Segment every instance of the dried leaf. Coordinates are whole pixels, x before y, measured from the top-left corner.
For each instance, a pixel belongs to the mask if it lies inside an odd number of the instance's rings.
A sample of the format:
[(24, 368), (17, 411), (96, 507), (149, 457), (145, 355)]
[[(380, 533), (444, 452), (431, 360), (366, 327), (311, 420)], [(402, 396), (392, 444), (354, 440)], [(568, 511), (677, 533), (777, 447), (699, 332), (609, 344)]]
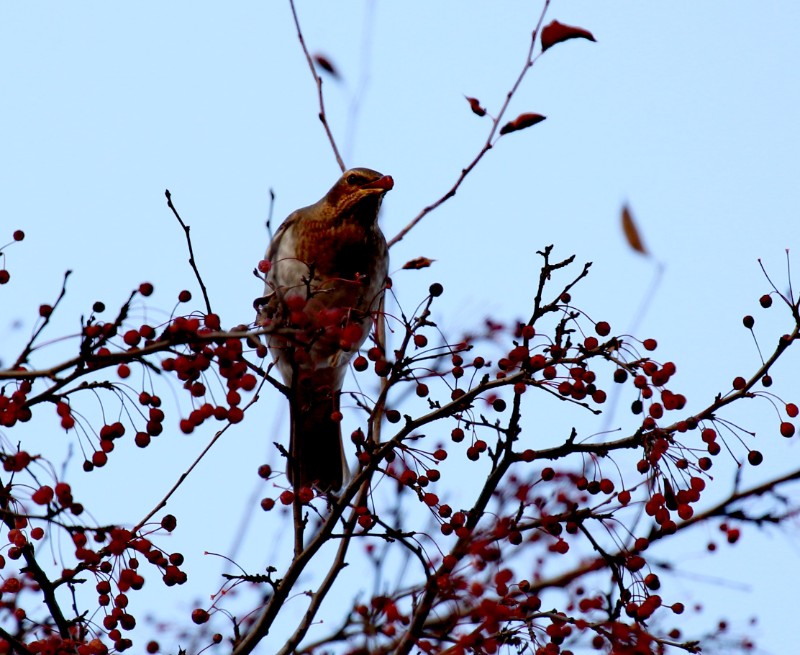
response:
[(338, 71), (334, 66), (332, 62), (324, 55), (317, 53), (312, 57), (316, 65), (323, 70), (329, 74), (335, 79), (340, 79), (340, 75)]
[(469, 97), (465, 96), (465, 97), (468, 102), (473, 113), (481, 117), (486, 115), (486, 111), (480, 104), (479, 100), (473, 97)]
[(649, 253), (644, 245), (638, 229), (635, 224), (632, 214), (628, 206), (624, 205), (622, 212), (622, 227), (625, 237), (632, 249), (648, 257)]
[(596, 42), (594, 36), (587, 30), (577, 27), (566, 25), (555, 20), (542, 29), (541, 38), (542, 52), (559, 43), (576, 38), (581, 38)]
[(676, 511), (678, 508), (678, 503), (672, 486), (668, 479), (664, 477), (663, 482), (665, 502), (667, 508), (672, 511)]
[(500, 129), (499, 133), (502, 135), (521, 130), (534, 125), (545, 120), (547, 118), (541, 114), (533, 113), (523, 113), (513, 120), (508, 122)]
[(408, 261), (404, 264), (402, 268), (406, 270), (417, 270), (429, 267), (435, 260), (425, 257), (421, 256)]

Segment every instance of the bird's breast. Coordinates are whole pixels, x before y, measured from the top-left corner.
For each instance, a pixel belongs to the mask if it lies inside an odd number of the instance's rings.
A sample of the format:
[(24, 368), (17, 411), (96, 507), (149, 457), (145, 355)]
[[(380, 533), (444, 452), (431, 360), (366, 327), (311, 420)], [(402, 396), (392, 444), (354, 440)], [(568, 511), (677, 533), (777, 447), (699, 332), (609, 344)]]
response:
[(316, 275), (326, 278), (335, 278), (347, 280), (354, 280), (361, 276), (373, 277), (379, 274), (375, 264), (385, 255), (385, 241), (378, 230), (349, 222), (343, 222), (336, 224), (320, 221), (310, 221), (295, 235), (297, 259), (312, 267)]

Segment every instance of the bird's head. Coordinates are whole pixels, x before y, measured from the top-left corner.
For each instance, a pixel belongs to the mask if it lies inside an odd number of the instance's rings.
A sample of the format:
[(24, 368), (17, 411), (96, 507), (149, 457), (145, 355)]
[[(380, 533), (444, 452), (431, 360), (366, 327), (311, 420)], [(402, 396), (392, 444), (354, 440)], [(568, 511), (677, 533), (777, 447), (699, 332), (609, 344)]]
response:
[(368, 221), (375, 221), (384, 194), (393, 188), (394, 183), (392, 177), (367, 168), (355, 168), (345, 171), (336, 183), (325, 196), (324, 202), (332, 208), (334, 215), (341, 217), (348, 215), (362, 216)]

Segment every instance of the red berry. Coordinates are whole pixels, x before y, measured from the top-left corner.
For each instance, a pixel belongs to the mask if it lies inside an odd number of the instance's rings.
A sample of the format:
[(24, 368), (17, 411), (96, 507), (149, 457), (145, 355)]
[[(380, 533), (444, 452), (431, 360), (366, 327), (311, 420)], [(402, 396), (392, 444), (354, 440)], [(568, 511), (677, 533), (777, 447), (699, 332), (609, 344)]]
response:
[(772, 304), (772, 299), (770, 295), (769, 294), (765, 294), (759, 299), (760, 305), (764, 308), (769, 308)]
[(650, 573), (644, 577), (644, 583), (647, 588), (651, 590), (656, 590), (660, 588), (660, 580), (656, 574)]
[(141, 336), (138, 330), (128, 330), (123, 336), (123, 340), (125, 344), (131, 347), (136, 346), (140, 342)]
[(161, 527), (168, 532), (172, 532), (176, 528), (177, 524), (177, 520), (175, 516), (171, 514), (166, 514), (162, 519), (161, 523)]
[(188, 302), (192, 299), (192, 294), (187, 290), (183, 290), (179, 293), (178, 298), (179, 302), (184, 303)]
[(610, 335), (610, 326), (608, 322), (604, 321), (599, 321), (595, 326), (595, 330), (597, 334), (603, 337)]
[(5, 284), (9, 282), (10, 278), (10, 273), (6, 270), (4, 269), (0, 269), (0, 284)]
[(13, 234), (13, 237), (14, 241), (22, 241), (25, 237), (25, 233), (21, 230), (15, 230)]
[(191, 617), (193, 622), (198, 625), (206, 623), (209, 619), (209, 615), (207, 611), (199, 608), (192, 611)]
[(760, 465), (763, 461), (763, 456), (761, 452), (756, 450), (753, 450), (748, 453), (748, 461), (752, 466), (756, 466)]
[(655, 350), (657, 347), (657, 342), (655, 339), (649, 338), (651, 339), (645, 339), (643, 342), (643, 346), (646, 350), (651, 351)]
[(31, 499), (38, 505), (46, 505), (52, 501), (54, 497), (54, 492), (53, 488), (48, 485), (44, 485), (36, 490), (32, 495)]
[(139, 285), (139, 293), (143, 296), (147, 297), (151, 295), (154, 291), (154, 286), (150, 283), (146, 282)]
[(786, 421), (788, 422), (782, 422), (780, 426), (780, 433), (783, 437), (788, 438), (792, 437), (795, 432), (795, 427), (793, 423)]

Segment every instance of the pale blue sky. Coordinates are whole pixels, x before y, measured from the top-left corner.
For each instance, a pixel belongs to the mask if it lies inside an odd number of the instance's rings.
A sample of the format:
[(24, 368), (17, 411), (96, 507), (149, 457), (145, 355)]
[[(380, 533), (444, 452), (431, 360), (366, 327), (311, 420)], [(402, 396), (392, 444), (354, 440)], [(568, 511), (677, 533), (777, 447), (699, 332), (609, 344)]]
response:
[[(756, 264), (760, 256), (784, 289), (785, 249), (800, 246), (799, 6), (795, 1), (658, 3), (554, 0), (548, 17), (591, 30), (598, 42), (575, 41), (554, 47), (536, 64), (513, 103), (508, 118), (526, 110), (544, 114), (547, 122), (501, 140), (454, 197), (392, 250), (393, 268), (420, 254), (437, 260), (428, 271), (396, 273), (394, 285), (407, 308), (416, 304), (432, 280), (444, 283), (439, 324), (456, 331), (476, 325), (487, 315), (509, 320), (525, 314), (537, 268), (536, 250), (553, 242), (557, 253), (595, 262), (591, 277), (573, 293), (577, 305), (623, 332), (631, 324), (652, 280), (654, 264), (629, 251), (619, 229), (619, 206), (628, 200), (650, 249), (665, 266), (664, 277), (637, 333), (659, 339), (662, 357), (678, 362), (678, 383), (696, 408), (757, 364), (758, 355), (740, 319), (754, 312), (764, 348), (789, 326), (777, 307), (765, 314), (756, 299), (769, 289)], [(165, 187), (192, 229), (195, 251), (216, 310), (227, 325), (252, 320), (251, 302), (261, 291), (251, 272), (267, 245), (264, 227), (270, 188), (276, 191), (275, 221), (322, 195), (339, 173), (317, 118), (316, 93), (284, 1), (95, 3), (3, 3), (0, 7), (0, 244), (13, 229), (25, 229), (28, 239), (5, 253), (13, 282), (0, 290), (0, 358), (7, 362), (29, 333), (39, 303), (54, 299), (66, 268), (75, 272), (51, 337), (73, 329), (97, 298), (114, 307), (143, 279), (157, 284), (151, 305), (169, 312), (180, 288), (196, 290), (181, 231), (164, 204)], [(477, 96), (490, 112), (497, 110), (523, 62), (539, 2), (299, 2), (308, 47), (331, 58), (344, 78), (324, 81), (330, 122), (350, 165), (368, 166), (393, 175), (396, 186), (384, 202), (383, 229), (391, 237), (423, 207), (446, 191), (484, 141), (490, 123), (471, 114), (463, 95)], [(800, 556), (787, 538), (755, 534), (721, 557), (689, 559), (685, 570), (748, 578), (753, 595), (714, 584), (690, 591), (710, 596), (708, 617), (763, 615), (756, 636), (766, 652), (782, 654), (795, 639), (786, 571), (800, 571)], [(216, 526), (202, 549), (226, 551), (233, 529), (216, 518), (228, 512), (234, 525), (256, 480), (251, 462), (275, 456), (271, 441), (250, 428), (231, 435), (189, 482), (173, 511), (198, 518), (186, 532)], [(164, 492), (172, 466), (184, 466), (207, 438), (173, 436), (159, 444), (162, 450), (130, 453), (132, 477), (157, 455), (165, 464), (131, 513), (138, 516)], [(758, 446), (768, 457), (753, 481), (797, 460), (797, 448), (776, 442), (776, 418), (760, 406), (736, 416), (759, 433)], [(257, 408), (265, 436), (282, 417), (278, 400), (269, 396)], [(777, 371), (787, 382), (776, 389), (797, 402), (796, 353)], [(87, 490), (120, 477), (120, 469), (87, 480)], [(685, 550), (700, 554), (708, 534)], [(783, 565), (761, 571), (779, 557)]]

